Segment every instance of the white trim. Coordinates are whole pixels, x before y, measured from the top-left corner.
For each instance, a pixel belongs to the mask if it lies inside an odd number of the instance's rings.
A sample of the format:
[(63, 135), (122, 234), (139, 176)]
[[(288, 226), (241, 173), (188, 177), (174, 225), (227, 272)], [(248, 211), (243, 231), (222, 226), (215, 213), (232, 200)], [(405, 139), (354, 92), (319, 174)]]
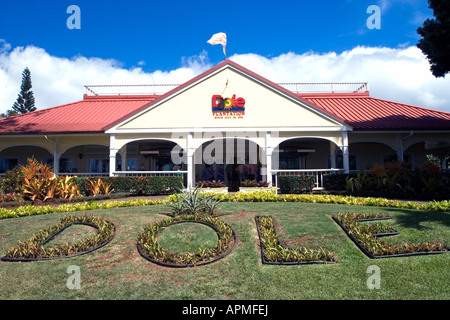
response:
[[(120, 129), (106, 132), (109, 134), (126, 134), (149, 133), (155, 133), (188, 132), (239, 132), (250, 131), (254, 132), (257, 131), (264, 132), (268, 130), (272, 131), (287, 132), (291, 131), (302, 132), (338, 132), (349, 131), (343, 127), (335, 127), (327, 126), (323, 127), (316, 126), (312, 127), (217, 127), (197, 128), (199, 127), (191, 128), (168, 128), (146, 129)], [(352, 130), (350, 127), (350, 131)]]

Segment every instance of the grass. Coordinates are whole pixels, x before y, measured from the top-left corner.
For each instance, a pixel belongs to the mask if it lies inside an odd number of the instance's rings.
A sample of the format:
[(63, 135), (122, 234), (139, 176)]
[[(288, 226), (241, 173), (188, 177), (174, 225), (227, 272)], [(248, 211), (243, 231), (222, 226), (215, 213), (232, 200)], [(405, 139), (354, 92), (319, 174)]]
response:
[[(104, 217), (116, 225), (116, 237), (106, 246), (90, 254), (62, 260), (26, 263), (0, 263), (0, 299), (155, 299), (272, 300), (331, 299), (450, 299), (449, 268), (450, 254), (445, 254), (371, 260), (361, 252), (329, 216), (341, 212), (378, 212), (390, 215), (394, 218), (385, 222), (394, 225), (401, 235), (383, 239), (387, 241), (401, 242), (442, 241), (448, 245), (450, 241), (450, 213), (400, 209), (306, 203), (221, 203), (219, 207), (220, 218), (234, 228), (238, 241), (234, 251), (222, 260), (200, 267), (181, 269), (166, 268), (151, 263), (140, 256), (136, 249), (137, 235), (146, 224), (165, 219), (167, 207), (162, 205), (99, 210), (90, 211), (85, 213)], [(304, 246), (312, 249), (321, 247), (336, 252), (338, 263), (325, 265), (275, 266), (261, 264), (258, 236), (254, 219), (255, 215), (270, 215), (274, 217), (278, 234), (287, 246)], [(0, 255), (21, 240), (26, 240), (39, 230), (54, 224), (66, 213), (53, 214), (0, 220)], [(187, 250), (213, 238), (207, 227), (190, 224), (173, 225), (160, 234), (160, 241), (180, 240), (180, 246), (174, 246), (178, 250)], [(69, 276), (66, 269), (73, 264), (81, 268), (81, 290), (69, 290), (65, 284)], [(366, 284), (368, 278), (367, 267), (377, 265), (381, 272), (381, 288), (370, 290)], [(82, 236), (90, 230), (77, 229), (61, 236), (69, 239)], [(198, 233), (201, 237), (180, 238), (183, 234)]]
[(213, 228), (197, 223), (188, 222), (169, 226), (160, 233), (158, 241), (164, 248), (170, 251), (182, 253), (193, 252), (200, 248), (212, 249), (217, 243), (218, 237)]

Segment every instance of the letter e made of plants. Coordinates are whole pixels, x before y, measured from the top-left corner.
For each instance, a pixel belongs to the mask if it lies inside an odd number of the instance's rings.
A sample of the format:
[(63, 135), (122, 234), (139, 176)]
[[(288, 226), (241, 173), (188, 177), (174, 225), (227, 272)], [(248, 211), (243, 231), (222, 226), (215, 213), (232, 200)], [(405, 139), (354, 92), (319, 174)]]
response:
[(77, 29), (81, 29), (81, 10), (79, 6), (75, 5), (70, 5), (67, 9), (67, 14), (71, 14), (68, 18), (66, 24), (68, 29), (70, 30)]
[(80, 290), (81, 288), (81, 270), (79, 266), (72, 265), (68, 267), (66, 272), (70, 275), (67, 280), (66, 285), (68, 289), (73, 290)]
[(379, 6), (375, 5), (372, 5), (367, 8), (367, 14), (371, 14), (367, 20), (366, 24), (368, 29), (372, 30), (375, 29), (381, 29), (381, 10)]
[(380, 289), (381, 287), (381, 272), (379, 267), (375, 265), (372, 265), (368, 267), (366, 272), (367, 274), (371, 274), (368, 278), (366, 282), (367, 288), (371, 290), (376, 289)]

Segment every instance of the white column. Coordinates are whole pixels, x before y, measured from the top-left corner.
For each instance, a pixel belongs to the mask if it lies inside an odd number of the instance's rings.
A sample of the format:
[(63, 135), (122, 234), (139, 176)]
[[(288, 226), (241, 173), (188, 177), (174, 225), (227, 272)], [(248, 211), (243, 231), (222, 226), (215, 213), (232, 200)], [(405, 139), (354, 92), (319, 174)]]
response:
[(332, 142), (330, 141), (330, 160), (331, 169), (337, 168), (336, 167), (336, 145)]
[(402, 135), (399, 133), (397, 133), (397, 157), (398, 161), (403, 161), (404, 159), (404, 153), (403, 142)]
[(109, 173), (110, 177), (113, 177), (116, 170), (116, 156), (119, 149), (117, 148), (115, 136), (114, 134), (111, 134), (110, 139), (110, 162), (109, 167), (110, 171)]
[(122, 171), (129, 171), (127, 167), (127, 147), (126, 145), (122, 147), (120, 153), (121, 157), (122, 165), (121, 164)]
[(188, 173), (187, 174), (187, 186), (186, 186), (188, 190), (195, 186), (194, 175), (194, 168), (195, 170), (194, 163), (194, 156), (195, 150), (192, 146), (193, 141), (192, 140), (192, 134), (193, 133), (189, 132), (186, 137), (187, 141), (186, 140), (187, 149), (186, 147), (187, 169)]
[(349, 165), (349, 154), (348, 137), (348, 133), (349, 132), (345, 131), (343, 133), (343, 144), (341, 148), (343, 156), (343, 158), (344, 172), (348, 174), (350, 170)]
[(56, 138), (54, 143), (53, 158), (53, 169), (55, 177), (57, 177), (59, 176), (60, 166), (60, 160), (61, 154), (59, 151), (59, 138)]
[(267, 130), (266, 135), (266, 145), (265, 149), (266, 155), (266, 180), (271, 186), (273, 182), (272, 179), (272, 157), (273, 149), (271, 141), (271, 132)]

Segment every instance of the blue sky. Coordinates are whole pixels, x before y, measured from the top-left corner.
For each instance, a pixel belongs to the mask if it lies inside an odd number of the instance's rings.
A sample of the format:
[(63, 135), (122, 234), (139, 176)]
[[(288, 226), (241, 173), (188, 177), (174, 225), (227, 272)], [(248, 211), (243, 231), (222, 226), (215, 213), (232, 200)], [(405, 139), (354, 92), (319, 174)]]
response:
[[(275, 82), (369, 82), (371, 96), (450, 112), (450, 77), (436, 79), (431, 73), (428, 60), (416, 46), (420, 38), (416, 31), (427, 18), (434, 18), (426, 0), (239, 0), (217, 1), (195, 0), (188, 1), (170, 0), (166, 1), (66, 0), (0, 1), (0, 113), (10, 109), (19, 92), (22, 71), (26, 67), (30, 67), (37, 109), (41, 109), (82, 100), (85, 84), (181, 84), (224, 60), (221, 46), (208, 45), (207, 41), (215, 33), (224, 32), (228, 35), (227, 53), (231, 60)], [(79, 6), (81, 29), (68, 29), (67, 22), (73, 15), (66, 11), (70, 5)], [(380, 8), (381, 29), (368, 29), (367, 22), (373, 13), (366, 10), (374, 5)]]
[[(3, 1), (0, 7), (0, 37), (14, 47), (32, 45), (43, 48), (51, 55), (70, 58), (75, 56), (94, 57), (118, 60), (125, 69), (140, 65), (145, 71), (170, 70), (179, 67), (185, 58), (197, 55), (205, 49), (213, 63), (220, 62), (223, 56), (220, 48), (210, 46), (206, 42), (214, 32), (225, 32), (228, 36), (228, 54), (256, 53), (268, 58), (289, 52), (303, 53), (310, 51), (321, 53), (333, 51), (338, 53), (353, 48), (358, 45), (396, 47), (416, 44), (419, 38), (416, 31), (426, 17), (433, 17), (426, 0), (319, 0), (311, 1), (289, 0), (274, 0), (182, 1), (174, 0), (164, 1), (110, 0), (76, 1)], [(369, 5), (378, 5), (381, 9), (381, 30), (369, 30), (365, 24), (370, 15), (366, 12)], [(70, 15), (66, 12), (69, 5), (78, 5), (81, 10), (81, 30), (69, 30), (65, 24)]]

